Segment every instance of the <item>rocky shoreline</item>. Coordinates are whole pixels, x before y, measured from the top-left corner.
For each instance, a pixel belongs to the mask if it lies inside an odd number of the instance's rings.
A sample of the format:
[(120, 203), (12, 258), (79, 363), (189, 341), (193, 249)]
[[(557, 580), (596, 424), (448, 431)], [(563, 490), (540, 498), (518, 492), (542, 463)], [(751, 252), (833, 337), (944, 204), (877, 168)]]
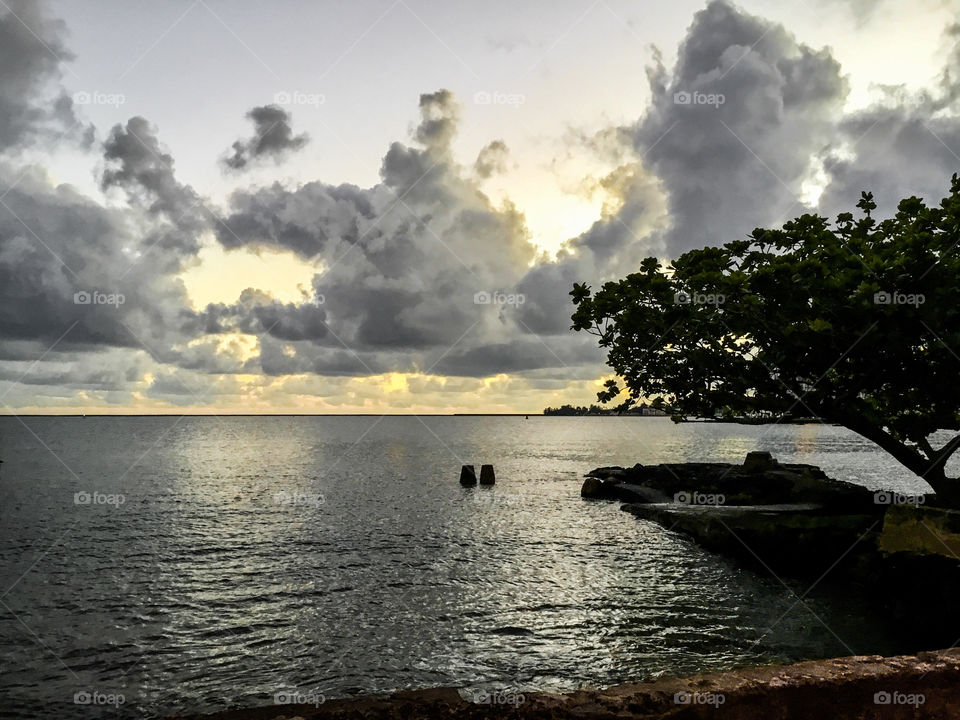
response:
[(623, 511), (687, 536), (706, 549), (731, 557), (761, 573), (838, 584), (863, 595), (864, 600), (888, 613), (891, 622), (911, 628), (908, 651), (951, 645), (960, 634), (960, 615), (956, 611), (956, 598), (960, 596), (960, 511), (936, 506), (936, 495), (904, 495), (893, 492), (873, 492), (861, 486), (833, 479), (813, 465), (781, 464), (767, 453), (749, 452), (743, 463), (682, 463), (645, 466), (597, 468), (586, 475), (581, 491), (583, 499), (619, 501)]
[(622, 510), (689, 536), (709, 550), (732, 556), (746, 563), (797, 577), (818, 577), (840, 558), (846, 567), (870, 563), (876, 554), (872, 534), (880, 529), (888, 506), (877, 502), (876, 494), (861, 486), (830, 478), (821, 470), (813, 465), (779, 463), (767, 453), (749, 453), (742, 464), (718, 463), (682, 463), (645, 466), (599, 468), (588, 473), (580, 493), (586, 499), (609, 499), (623, 502)]
[(470, 720), (499, 718), (605, 720), (628, 718), (685, 720), (709, 718), (736, 720), (803, 720), (820, 717), (836, 720), (865, 720), (902, 718), (948, 720), (960, 717), (960, 649), (893, 657), (863, 656), (804, 662), (786, 666), (765, 666), (679, 678), (665, 678), (604, 689), (586, 689), (566, 694), (532, 693), (510, 696), (511, 702), (482, 704), (465, 699), (458, 689), (446, 687), (398, 692), (388, 695), (332, 700), (313, 705), (285, 705), (229, 710), (207, 715), (177, 715), (166, 720), (411, 720), (443, 718)]

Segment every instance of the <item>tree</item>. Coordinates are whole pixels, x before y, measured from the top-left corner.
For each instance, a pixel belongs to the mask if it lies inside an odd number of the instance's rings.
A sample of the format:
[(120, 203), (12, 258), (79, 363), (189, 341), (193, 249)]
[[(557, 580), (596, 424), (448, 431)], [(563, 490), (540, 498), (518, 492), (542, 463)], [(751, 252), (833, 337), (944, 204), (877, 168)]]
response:
[[(862, 193), (857, 216), (842, 212), (833, 224), (823, 217), (806, 213), (777, 229), (755, 229), (746, 240), (689, 251), (667, 266), (651, 256), (642, 262), (638, 271), (619, 281), (606, 283), (594, 295), (586, 284), (573, 285), (573, 330), (594, 332), (626, 389), (622, 408), (651, 397), (655, 407), (671, 406), (678, 420), (687, 417), (716, 418), (770, 414), (778, 418), (810, 415), (843, 425), (880, 446), (934, 488), (940, 503), (960, 507), (960, 480), (946, 477), (945, 463), (960, 446), (960, 236), (960, 179), (954, 174), (949, 195), (933, 208), (914, 196), (900, 202), (895, 216), (879, 222), (870, 215), (877, 208), (871, 193)], [(598, 396), (602, 403), (621, 395), (621, 384), (612, 379)]]

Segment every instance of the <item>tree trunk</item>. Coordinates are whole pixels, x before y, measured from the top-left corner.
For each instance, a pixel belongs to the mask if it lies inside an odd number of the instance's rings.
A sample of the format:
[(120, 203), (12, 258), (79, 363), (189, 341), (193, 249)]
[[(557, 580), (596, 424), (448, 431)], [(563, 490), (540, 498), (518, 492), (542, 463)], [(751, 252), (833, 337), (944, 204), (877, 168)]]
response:
[(937, 495), (937, 505), (958, 509), (960, 509), (960, 479), (946, 477), (942, 467), (938, 467), (921, 476), (931, 487)]
[(937, 497), (937, 505), (960, 509), (960, 479), (946, 477), (944, 470), (947, 457), (929, 459), (916, 450), (898, 441), (882, 429), (862, 422), (857, 419), (845, 418), (839, 421), (850, 429), (875, 443), (923, 480), (930, 485)]

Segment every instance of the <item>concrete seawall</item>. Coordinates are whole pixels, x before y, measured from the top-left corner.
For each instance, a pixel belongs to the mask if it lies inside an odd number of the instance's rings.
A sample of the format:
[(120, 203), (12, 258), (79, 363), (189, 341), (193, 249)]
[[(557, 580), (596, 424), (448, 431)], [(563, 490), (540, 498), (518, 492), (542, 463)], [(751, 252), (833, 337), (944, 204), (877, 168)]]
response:
[(463, 719), (504, 718), (611, 720), (618, 718), (656, 719), (803, 720), (826, 717), (832, 720), (868, 720), (903, 718), (942, 720), (960, 719), (960, 649), (893, 657), (863, 656), (804, 662), (787, 666), (765, 666), (680, 678), (666, 678), (597, 690), (583, 690), (567, 694), (527, 693), (510, 695), (512, 704), (480, 704), (467, 700), (455, 688), (438, 688), (340, 700), (331, 700), (319, 705), (284, 705), (227, 711), (203, 716), (176, 716), (176, 720), (277, 720), (285, 718), (356, 720), (451, 718)]

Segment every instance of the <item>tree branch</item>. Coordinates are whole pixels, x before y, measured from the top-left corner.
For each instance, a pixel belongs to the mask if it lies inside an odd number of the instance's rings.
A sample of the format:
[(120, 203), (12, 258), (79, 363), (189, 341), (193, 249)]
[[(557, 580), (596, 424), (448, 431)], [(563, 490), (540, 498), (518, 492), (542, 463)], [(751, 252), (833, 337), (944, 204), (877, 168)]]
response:
[(936, 467), (936, 464), (919, 452), (899, 441), (880, 427), (867, 422), (861, 418), (849, 416), (844, 416), (838, 418), (845, 426), (874, 442), (890, 454), (906, 467), (922, 478), (927, 479), (927, 473)]
[(960, 448), (960, 433), (946, 443), (940, 450), (936, 452), (936, 457), (934, 460), (935, 466), (944, 467), (952, 454)]

